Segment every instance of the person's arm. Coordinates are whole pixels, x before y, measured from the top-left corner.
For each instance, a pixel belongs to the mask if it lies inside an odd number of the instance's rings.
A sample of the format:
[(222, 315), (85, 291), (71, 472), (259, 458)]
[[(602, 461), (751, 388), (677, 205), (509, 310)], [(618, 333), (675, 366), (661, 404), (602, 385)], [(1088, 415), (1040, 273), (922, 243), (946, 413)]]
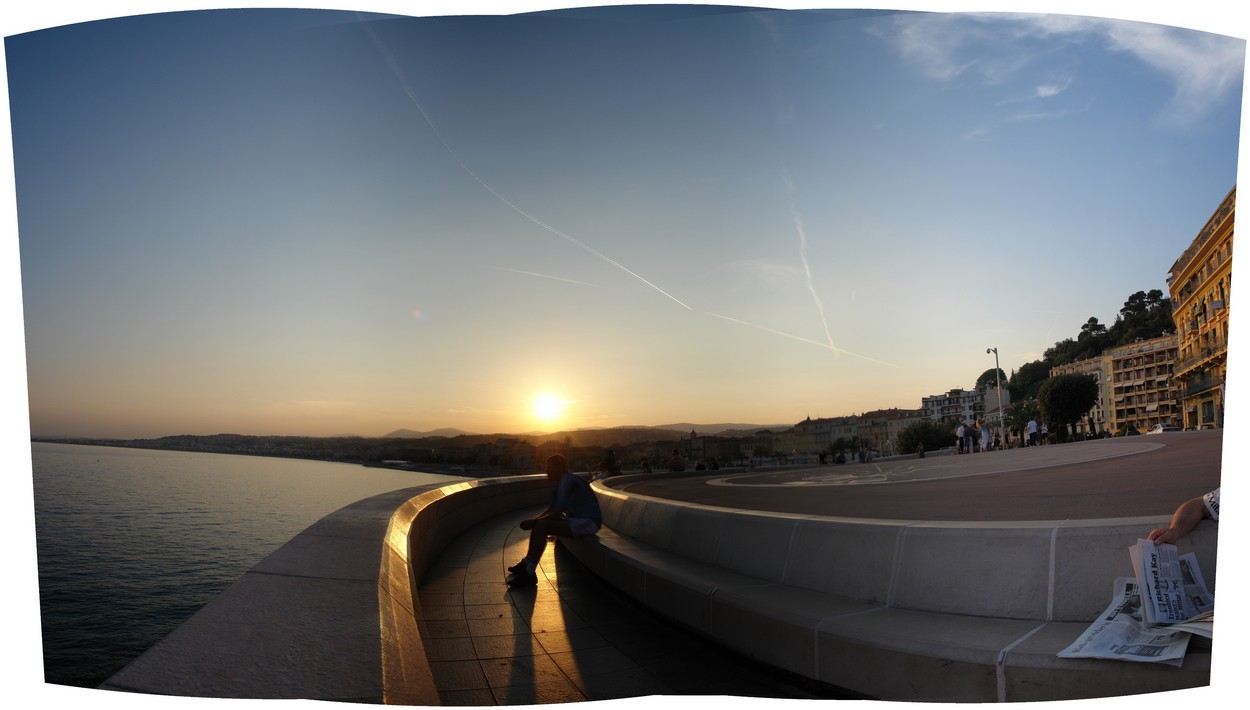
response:
[[(522, 530), (530, 530), (536, 521), (552, 518), (562, 518), (568, 513), (567, 501), (569, 484), (562, 478), (556, 485), (553, 502), (548, 509), (533, 518), (522, 521), (519, 526)], [(569, 472), (566, 477), (575, 475)]]
[(532, 528), (536, 521), (552, 518), (560, 518), (564, 516), (567, 510), (553, 506), (533, 518), (523, 520), (519, 525), (520, 529), (528, 531)]
[(1174, 513), (1167, 529), (1155, 529), (1150, 532), (1148, 539), (1158, 544), (1174, 544), (1182, 537), (1194, 529), (1201, 520), (1210, 517), (1210, 513), (1201, 496), (1186, 501), (1179, 506)]

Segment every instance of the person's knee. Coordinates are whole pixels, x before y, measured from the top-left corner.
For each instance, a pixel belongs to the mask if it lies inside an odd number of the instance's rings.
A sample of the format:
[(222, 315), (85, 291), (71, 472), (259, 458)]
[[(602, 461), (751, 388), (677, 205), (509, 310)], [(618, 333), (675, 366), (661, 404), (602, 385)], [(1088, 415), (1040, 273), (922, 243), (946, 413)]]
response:
[(537, 521), (531, 531), (531, 535), (538, 535), (544, 537), (551, 535), (558, 535), (562, 534), (560, 530), (562, 521), (556, 520), (545, 519)]

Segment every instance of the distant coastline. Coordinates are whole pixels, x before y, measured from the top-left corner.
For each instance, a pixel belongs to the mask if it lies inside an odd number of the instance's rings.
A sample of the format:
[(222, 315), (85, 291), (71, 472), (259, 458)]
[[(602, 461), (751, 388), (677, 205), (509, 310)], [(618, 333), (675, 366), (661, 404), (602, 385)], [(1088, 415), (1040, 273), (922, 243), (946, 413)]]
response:
[(710, 425), (679, 424), (668, 427), (629, 427), (573, 430), (541, 434), (477, 434), (369, 437), (361, 436), (336, 436), (330, 437), (224, 434), (204, 435), (180, 435), (141, 439), (31, 436), (33, 442), (275, 457), (356, 464), (371, 467), (482, 477), (533, 472), (511, 459), (505, 462), (482, 460), (481, 451), (528, 443), (530, 447), (553, 446), (576, 450), (592, 458), (609, 449), (650, 445), (665, 450), (679, 440), (688, 439), (692, 434), (737, 437), (751, 436), (762, 431), (780, 431), (790, 426)]

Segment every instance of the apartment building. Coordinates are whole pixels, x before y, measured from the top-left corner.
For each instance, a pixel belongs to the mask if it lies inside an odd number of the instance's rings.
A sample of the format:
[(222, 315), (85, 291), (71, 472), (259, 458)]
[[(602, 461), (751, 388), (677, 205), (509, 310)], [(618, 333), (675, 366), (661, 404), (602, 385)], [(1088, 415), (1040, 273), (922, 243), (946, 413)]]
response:
[(1010, 393), (1004, 387), (1001, 391), (991, 384), (975, 390), (953, 389), (944, 394), (934, 395), (922, 398), (921, 409), (923, 417), (937, 421), (953, 420), (966, 421), (973, 421), (991, 414), (991, 419), (997, 419), (1000, 397), (1003, 409), (1007, 409), (1010, 402)]
[(1090, 412), (1077, 424), (1077, 431), (1089, 435), (1097, 435), (1105, 431), (1115, 431), (1112, 422), (1112, 358), (1109, 352), (1096, 357), (1054, 367), (1049, 372), (1051, 377), (1063, 375), (1086, 375), (1095, 378), (1098, 384), (1098, 398)]
[(795, 425), (792, 429), (777, 435), (774, 439), (774, 451), (779, 454), (798, 455), (818, 455), (829, 450), (830, 445), (839, 438), (850, 439), (859, 434), (860, 416), (845, 416), (843, 417), (813, 419), (809, 417)]
[(942, 394), (933, 395), (922, 398), (921, 409), (925, 418), (939, 421), (956, 419), (961, 420), (974, 419), (984, 413), (984, 399), (977, 396), (976, 390), (967, 390), (956, 388)]
[(1172, 334), (1111, 348), (1103, 353), (1110, 361), (1111, 406), (1108, 411), (1108, 429), (1118, 434), (1132, 427), (1142, 434), (1156, 424), (1180, 425), (1181, 406), (1179, 385), (1173, 378), (1174, 368), (1178, 358), (1178, 335)]
[(923, 414), (922, 410), (912, 410), (893, 408), (866, 412), (861, 415), (861, 423), (858, 429), (858, 436), (880, 454), (888, 456), (896, 454), (894, 443), (898, 434), (904, 429), (922, 418)]
[(1182, 421), (1176, 422), (1186, 428), (1210, 428), (1222, 426), (1224, 380), (1227, 367), (1228, 313), (1230, 297), (1236, 189), (1235, 185), (1197, 236), (1172, 266), (1168, 278), (1168, 287), (1173, 304), (1173, 316), (1179, 340), (1179, 354), (1173, 370), (1180, 392)]

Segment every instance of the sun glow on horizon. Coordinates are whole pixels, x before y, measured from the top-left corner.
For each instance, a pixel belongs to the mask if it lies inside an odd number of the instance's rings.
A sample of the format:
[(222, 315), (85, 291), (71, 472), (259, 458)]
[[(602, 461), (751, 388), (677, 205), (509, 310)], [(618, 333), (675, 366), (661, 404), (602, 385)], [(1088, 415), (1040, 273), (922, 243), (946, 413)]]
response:
[(533, 413), (535, 417), (544, 422), (551, 423), (557, 421), (562, 415), (565, 403), (561, 398), (549, 393), (545, 393), (535, 398), (533, 405)]

